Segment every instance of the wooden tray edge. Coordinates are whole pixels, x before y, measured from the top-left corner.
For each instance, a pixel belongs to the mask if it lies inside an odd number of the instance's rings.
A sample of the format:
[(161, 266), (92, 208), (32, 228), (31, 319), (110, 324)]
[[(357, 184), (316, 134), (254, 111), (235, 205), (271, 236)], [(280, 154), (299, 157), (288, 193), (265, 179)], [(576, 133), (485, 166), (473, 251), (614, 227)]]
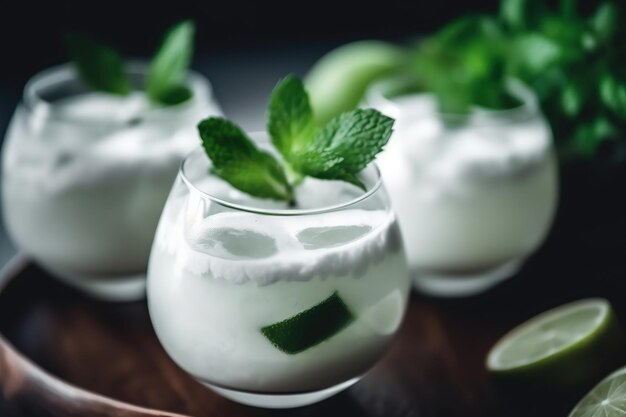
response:
[[(72, 385), (47, 373), (21, 354), (0, 334), (0, 414), (4, 415), (1, 411), (16, 411), (57, 416), (104, 417), (156, 417), (187, 417), (183, 415), (135, 406), (94, 393)], [(0, 269), (0, 293), (31, 261), (23, 254), (19, 253)]]

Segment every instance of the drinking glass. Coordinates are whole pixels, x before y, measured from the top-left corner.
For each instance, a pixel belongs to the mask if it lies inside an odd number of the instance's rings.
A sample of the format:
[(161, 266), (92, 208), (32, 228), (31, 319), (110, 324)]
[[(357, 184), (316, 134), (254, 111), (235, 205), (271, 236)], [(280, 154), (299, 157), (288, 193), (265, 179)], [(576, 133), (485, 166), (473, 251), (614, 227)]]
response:
[(540, 111), (535, 96), (520, 83), (511, 80), (508, 86), (511, 95), (519, 100), (519, 106), (504, 110), (492, 110), (475, 106), (468, 114), (446, 114), (438, 111), (436, 100), (431, 94), (413, 89), (410, 82), (400, 79), (381, 81), (370, 88), (365, 103), (396, 119), (394, 131), (387, 146), (377, 160), (394, 209), (397, 213), (409, 264), (415, 285), (420, 291), (437, 296), (451, 297), (477, 294), (514, 275), (528, 258), (543, 242), (551, 226), (557, 203), (557, 171), (550, 130)]
[[(377, 169), (372, 163), (358, 175), (367, 187), (366, 191), (344, 182), (307, 179), (296, 190), (297, 207), (290, 207), (283, 203), (249, 197), (211, 174), (211, 163), (202, 149), (196, 149), (183, 163), (161, 217), (151, 254), (148, 272), (148, 300), (150, 316), (158, 337), (170, 357), (183, 369), (215, 392), (240, 403), (269, 408), (295, 407), (320, 401), (354, 384), (381, 358), (401, 323), (406, 306), (410, 284), (400, 234)], [(258, 143), (267, 144), (261, 135), (254, 135)]]
[(4, 142), (2, 176), (4, 220), (10, 236), (17, 247), (58, 278), (94, 296), (108, 300), (127, 301), (145, 297), (145, 273), (152, 241), (159, 217), (181, 161), (199, 143), (195, 126), (202, 117), (221, 112), (213, 99), (209, 82), (199, 74), (189, 71), (186, 82), (194, 94), (190, 99), (178, 105), (163, 107), (148, 105), (144, 94), (138, 92), (145, 84), (147, 65), (132, 62), (127, 69), (135, 91), (126, 97), (94, 92), (82, 83), (72, 65), (68, 64), (48, 69), (36, 75), (26, 84), (21, 102), (14, 113)]

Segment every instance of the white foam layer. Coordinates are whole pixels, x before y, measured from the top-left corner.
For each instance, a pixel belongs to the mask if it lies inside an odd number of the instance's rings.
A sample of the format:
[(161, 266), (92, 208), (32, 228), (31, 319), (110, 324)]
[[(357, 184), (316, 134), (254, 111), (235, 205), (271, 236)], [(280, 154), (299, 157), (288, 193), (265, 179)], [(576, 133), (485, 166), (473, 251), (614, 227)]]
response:
[(132, 120), (151, 108), (151, 105), (144, 93), (136, 91), (126, 96), (122, 96), (95, 92), (91, 92), (71, 97), (65, 98), (55, 102), (53, 110), (56, 116), (67, 119), (76, 120), (80, 122), (91, 122), (124, 123)]
[[(332, 214), (297, 216), (261, 216), (247, 213), (233, 212), (215, 214), (196, 222), (188, 220), (194, 218), (193, 209), (189, 206), (187, 212), (181, 210), (180, 217), (170, 224), (161, 224), (162, 235), (156, 240), (165, 250), (173, 255), (178, 268), (184, 269), (191, 273), (229, 281), (241, 284), (252, 281), (260, 285), (266, 285), (280, 280), (293, 281), (307, 281), (314, 277), (321, 277), (349, 275), (356, 277), (363, 275), (370, 265), (378, 263), (390, 252), (400, 251), (400, 241), (393, 214), (380, 210), (373, 211), (356, 209), (340, 211)], [(181, 227), (184, 221), (182, 215), (188, 219), (185, 227)]]
[(135, 92), (125, 97), (93, 92), (67, 98), (54, 103), (54, 107), (42, 102), (30, 113), (17, 113), (23, 120), (15, 120), (12, 126), (12, 134), (20, 137), (19, 143), (9, 144), (13, 149), (4, 157), (9, 173), (19, 176), (21, 180), (36, 183), (41, 190), (50, 193), (58, 193), (73, 187), (84, 187), (96, 184), (125, 182), (129, 177), (146, 177), (157, 181), (165, 176), (171, 179), (171, 172), (190, 151), (199, 143), (195, 127), (196, 121), (210, 113), (219, 114), (219, 110), (212, 105), (208, 113), (205, 97), (194, 98), (182, 108), (152, 108), (143, 93)]
[(526, 120), (512, 120), (504, 116), (500, 119), (492, 112), (475, 108), (464, 124), (459, 124), (456, 128), (446, 124), (445, 120), (437, 116), (436, 103), (432, 96), (421, 94), (399, 97), (393, 102), (397, 105), (398, 119), (394, 135), (391, 139), (385, 153), (380, 157), (381, 165), (392, 165), (396, 168), (384, 170), (384, 176), (389, 177), (409, 176), (420, 178), (420, 182), (432, 184), (431, 190), (437, 189), (438, 193), (451, 191), (459, 193), (486, 182), (511, 178), (529, 171), (543, 163), (550, 154), (550, 140), (549, 131), (541, 117), (530, 117)]

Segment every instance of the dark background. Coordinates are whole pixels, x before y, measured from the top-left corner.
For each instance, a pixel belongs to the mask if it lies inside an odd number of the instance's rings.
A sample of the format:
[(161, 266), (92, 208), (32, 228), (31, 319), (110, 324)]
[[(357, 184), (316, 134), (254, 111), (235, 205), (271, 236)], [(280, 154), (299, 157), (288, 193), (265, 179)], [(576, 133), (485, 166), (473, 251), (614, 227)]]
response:
[(362, 38), (404, 39), (416, 34), (427, 33), (454, 17), (468, 12), (495, 10), (499, 0), (439, 0), (425, 1), (415, 0), (343, 1), (339, 0), (287, 1), (245, 1), (241, 0), (197, 1), (180, 0), (144, 2), (120, 1), (49, 1), (33, 2), (21, 0), (3, 4), (0, 20), (0, 43), (3, 57), (0, 72), (0, 86), (23, 84), (28, 76), (45, 67), (65, 60), (63, 37), (69, 31), (85, 32), (119, 47), (126, 55), (137, 56), (149, 55), (157, 45), (164, 30), (174, 22), (187, 18), (195, 19), (198, 27), (197, 45), (198, 55), (245, 49), (297, 47), (313, 44), (332, 44)]
[(0, 141), (26, 81), (34, 74), (47, 67), (67, 61), (64, 38), (67, 33), (76, 32), (88, 34), (119, 49), (125, 57), (150, 57), (157, 47), (166, 29), (177, 21), (192, 18), (197, 24), (196, 49), (193, 67), (211, 79), (217, 97), (227, 116), (249, 129), (262, 128), (264, 103), (275, 82), (290, 71), (302, 76), (319, 57), (339, 44), (360, 39), (376, 38), (403, 41), (432, 31), (451, 19), (469, 12), (492, 11), (497, 9), (499, 0), (434, 0), (430, 1), (382, 0), (376, 2), (329, 0), (298, 1), (228, 0), (213, 1), (167, 0), (143, 2), (113, 0), (109, 1), (5, 1), (0, 12)]

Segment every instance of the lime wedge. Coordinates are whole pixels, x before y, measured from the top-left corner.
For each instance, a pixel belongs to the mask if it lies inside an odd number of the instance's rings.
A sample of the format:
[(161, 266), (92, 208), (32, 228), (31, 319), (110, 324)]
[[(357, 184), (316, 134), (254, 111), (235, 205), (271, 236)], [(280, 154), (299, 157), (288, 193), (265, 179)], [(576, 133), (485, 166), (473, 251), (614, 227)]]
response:
[(331, 119), (346, 111), (352, 110), (357, 107), (370, 83), (397, 70), (403, 62), (404, 52), (401, 48), (393, 44), (381, 41), (366, 40), (346, 44), (331, 51), (318, 60), (310, 70), (306, 77), (306, 85), (318, 124), (325, 124)]
[(607, 377), (599, 383), (577, 404), (569, 415), (571, 417), (621, 417), (626, 416), (626, 368), (622, 368)]
[(312, 347), (328, 339), (337, 333), (353, 321), (354, 317), (336, 291), (332, 295), (318, 304), (287, 319), (261, 328), (261, 333), (278, 349), (288, 354), (296, 354)]
[(486, 364), (489, 371), (499, 378), (511, 381), (546, 386), (555, 389), (571, 389), (585, 383), (595, 383), (604, 375), (622, 363), (625, 351), (623, 334), (608, 300), (595, 298), (582, 300), (561, 306), (543, 313), (518, 326), (503, 337), (492, 349), (487, 358)]

